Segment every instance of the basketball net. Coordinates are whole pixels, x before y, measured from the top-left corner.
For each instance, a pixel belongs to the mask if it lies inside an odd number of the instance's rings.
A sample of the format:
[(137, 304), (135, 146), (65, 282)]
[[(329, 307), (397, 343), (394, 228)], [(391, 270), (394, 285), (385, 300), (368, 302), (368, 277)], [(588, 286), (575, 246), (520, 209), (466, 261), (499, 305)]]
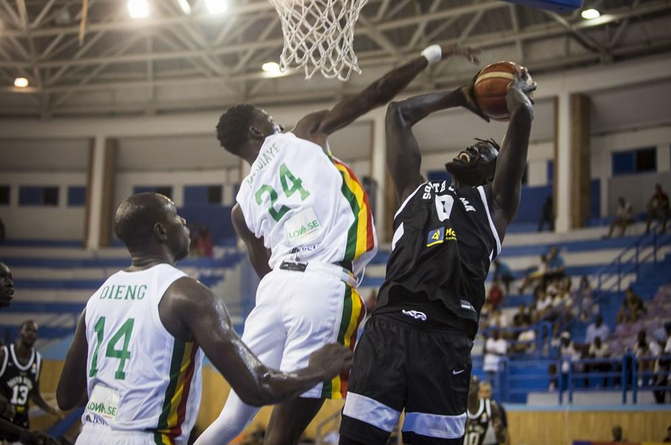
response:
[(353, 48), (354, 28), (361, 10), (368, 0), (269, 0), (275, 7), (281, 19), (284, 38), (284, 47), (280, 60), (280, 68), (283, 72), (290, 68), (304, 68), (306, 79), (310, 79), (318, 69), (325, 78), (337, 78), (342, 81), (347, 81), (353, 71), (361, 73), (357, 63), (357, 58)]

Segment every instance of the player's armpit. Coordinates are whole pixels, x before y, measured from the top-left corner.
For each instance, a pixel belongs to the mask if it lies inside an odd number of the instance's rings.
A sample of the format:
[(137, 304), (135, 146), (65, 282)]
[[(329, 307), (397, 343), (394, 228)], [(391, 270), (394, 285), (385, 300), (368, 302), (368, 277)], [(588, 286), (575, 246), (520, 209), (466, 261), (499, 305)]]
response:
[(86, 335), (85, 317), (86, 309), (80, 315), (72, 343), (68, 351), (62, 373), (58, 383), (56, 397), (59, 408), (64, 411), (73, 409), (86, 400), (87, 396), (86, 386), (87, 382), (86, 370), (87, 366), (88, 346)]
[(270, 251), (266, 249), (262, 238), (257, 238), (248, 228), (244, 218), (244, 215), (240, 206), (237, 203), (233, 208), (231, 214), (232, 223), (236, 232), (247, 246), (250, 263), (259, 277), (262, 278), (272, 270), (268, 263), (270, 256)]

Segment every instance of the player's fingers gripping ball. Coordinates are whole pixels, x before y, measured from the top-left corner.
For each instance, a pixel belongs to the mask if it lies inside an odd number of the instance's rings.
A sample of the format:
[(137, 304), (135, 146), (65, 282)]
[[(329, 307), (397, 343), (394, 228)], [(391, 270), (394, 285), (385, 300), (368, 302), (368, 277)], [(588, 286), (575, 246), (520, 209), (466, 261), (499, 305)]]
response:
[(507, 121), (510, 117), (507, 105), (506, 96), (508, 87), (517, 77), (517, 70), (521, 71), (523, 80), (526, 85), (525, 89), (525, 93), (530, 94), (535, 88), (535, 83), (529, 74), (527, 69), (513, 62), (505, 61), (501, 61), (489, 65), (479, 72), (475, 80), (474, 89), (474, 94), (475, 100), (481, 112), (491, 119), (499, 121)]

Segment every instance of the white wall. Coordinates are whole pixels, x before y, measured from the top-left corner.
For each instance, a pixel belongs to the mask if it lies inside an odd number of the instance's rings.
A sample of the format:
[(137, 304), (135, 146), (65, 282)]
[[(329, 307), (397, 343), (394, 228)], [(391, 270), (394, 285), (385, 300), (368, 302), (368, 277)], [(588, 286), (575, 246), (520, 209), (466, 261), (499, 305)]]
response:
[[(13, 239), (46, 239), (69, 240), (83, 240), (85, 213), (85, 207), (67, 207), (67, 186), (86, 186), (86, 173), (71, 172), (37, 173), (33, 172), (21, 173), (13, 173), (3, 172), (0, 181), (3, 185), (11, 185), (10, 206), (0, 206), (0, 217), (4, 222), (7, 237)], [(43, 206), (19, 206), (19, 187), (28, 185), (41, 186), (59, 186), (59, 203), (57, 207)]]

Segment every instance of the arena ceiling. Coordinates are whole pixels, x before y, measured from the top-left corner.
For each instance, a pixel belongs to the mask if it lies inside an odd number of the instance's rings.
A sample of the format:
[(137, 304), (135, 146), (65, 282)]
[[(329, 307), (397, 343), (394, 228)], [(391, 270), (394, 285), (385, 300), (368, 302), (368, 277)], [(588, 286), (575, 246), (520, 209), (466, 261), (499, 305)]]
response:
[[(228, 12), (215, 16), (207, 12), (202, 0), (189, 0), (193, 12), (185, 14), (176, 0), (150, 0), (151, 15), (143, 19), (130, 19), (125, 0), (89, 0), (83, 42), (79, 38), (83, 0), (0, 0), (0, 116), (68, 116), (149, 114), (220, 108), (233, 102), (248, 101), (266, 105), (330, 101), (356, 90), (390, 68), (413, 56), (429, 43), (472, 45), (482, 48), (485, 63), (503, 59), (519, 61), (537, 74), (619, 61), (671, 51), (671, 0), (586, 0), (584, 5), (600, 9), (602, 17), (584, 21), (579, 14), (563, 15), (492, 0), (369, 0), (356, 27), (355, 47), (363, 74), (353, 76), (349, 83), (318, 78), (305, 82), (302, 70), (275, 79), (260, 70), (263, 63), (278, 60), (284, 42), (278, 15), (267, 0), (230, 0)], [(434, 66), (412, 86), (414, 90), (439, 88), (469, 79), (474, 69), (459, 60)], [(22, 89), (12, 86), (16, 76), (29, 78), (31, 86)]]

